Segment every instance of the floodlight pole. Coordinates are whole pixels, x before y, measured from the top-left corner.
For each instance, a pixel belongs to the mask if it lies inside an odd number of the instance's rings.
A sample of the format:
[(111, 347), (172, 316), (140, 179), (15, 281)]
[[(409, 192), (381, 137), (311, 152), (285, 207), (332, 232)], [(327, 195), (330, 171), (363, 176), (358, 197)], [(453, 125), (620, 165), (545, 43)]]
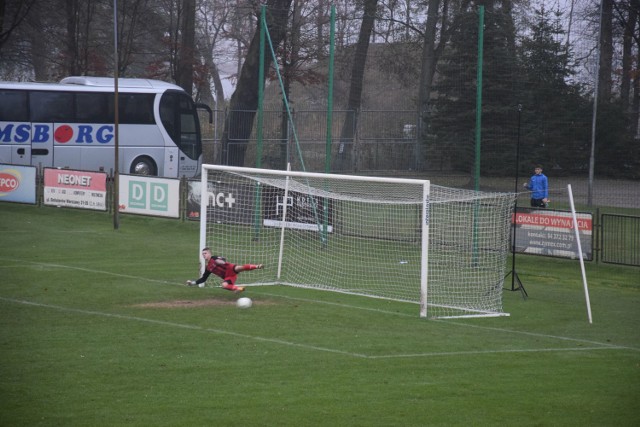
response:
[[(263, 122), (264, 112), (263, 108), (264, 96), (264, 78), (265, 72), (264, 68), (265, 60), (265, 38), (267, 29), (266, 14), (266, 5), (262, 5), (260, 14), (259, 39), (258, 100), (257, 122), (256, 133), (256, 168), (262, 168), (263, 140)], [(258, 181), (255, 186), (255, 201), (256, 199), (254, 214), (254, 233), (253, 240), (258, 241), (260, 237), (261, 225), (261, 188)]]
[(118, 38), (117, 15), (117, 0), (113, 0), (114, 18), (114, 164), (113, 187), (113, 221), (114, 229), (119, 229), (119, 119), (118, 88), (118, 70), (119, 66), (118, 57)]
[[(511, 291), (520, 290), (524, 299), (528, 298), (528, 295), (516, 271), (516, 233), (517, 229), (516, 225), (517, 219), (518, 193), (519, 189), (518, 182), (520, 155), (521, 118), (522, 108), (522, 104), (518, 104), (517, 109), (518, 109), (517, 128), (516, 151), (515, 184), (515, 190), (516, 196), (514, 210), (514, 215), (512, 219), (512, 269), (505, 277), (505, 278), (511, 275)], [(516, 288), (516, 281), (518, 285)]]
[[(332, 134), (333, 104), (333, 85), (334, 63), (335, 39), (335, 22), (336, 10), (335, 5), (331, 5), (330, 20), (330, 34), (329, 57), (328, 82), (327, 113), (326, 141), (325, 148), (325, 173), (329, 174), (331, 171), (331, 156)], [(328, 241), (329, 204), (329, 200), (323, 197), (323, 215), (322, 242), (326, 245)]]

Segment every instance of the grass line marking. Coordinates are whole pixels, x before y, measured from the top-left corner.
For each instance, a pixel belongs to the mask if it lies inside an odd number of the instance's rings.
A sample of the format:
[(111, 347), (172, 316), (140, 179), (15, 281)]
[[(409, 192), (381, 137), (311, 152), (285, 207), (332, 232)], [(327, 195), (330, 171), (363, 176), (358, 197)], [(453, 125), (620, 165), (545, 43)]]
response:
[[(163, 280), (153, 279), (137, 276), (111, 272), (108, 271), (92, 269), (67, 265), (52, 263), (48, 263), (25, 260), (20, 260), (8, 258), (0, 257), (0, 259), (10, 261), (21, 263), (27, 263), (40, 266), (68, 269), (86, 272), (94, 274), (100, 274), (117, 277), (132, 279), (140, 281), (145, 281), (154, 283), (169, 284), (176, 285), (177, 283)], [(179, 285), (184, 285), (180, 283)]]
[(508, 329), (463, 323), (456, 321), (452, 321), (436, 320), (459, 326), (476, 328), (486, 330), (524, 335), (543, 338), (554, 339), (566, 341), (570, 341), (594, 345), (600, 346), (605, 348), (608, 347), (619, 349), (626, 349), (636, 351), (640, 351), (640, 348), (621, 346), (612, 344), (577, 338), (566, 337), (532, 332), (524, 331), (517, 331)]
[[(640, 348), (616, 345), (577, 338), (558, 336), (525, 331), (519, 331), (508, 329), (477, 325), (450, 320), (431, 320), (463, 327), (468, 327), (505, 333), (531, 336), (549, 339), (554, 339), (582, 343), (614, 349), (625, 349), (635, 351), (640, 351)], [(112, 272), (85, 268), (53, 263), (45, 263), (41, 262), (0, 257), (0, 259), (20, 263), (27, 263), (44, 266), (60, 268), (64, 268), (97, 274), (101, 274), (126, 278), (154, 283), (184, 286), (182, 283), (178, 283)], [(379, 309), (360, 307), (347, 304), (293, 297), (269, 293), (260, 292), (261, 295), (318, 304), (323, 304), (348, 308), (370, 311), (398, 316), (416, 318), (417, 315)], [(359, 357), (368, 357), (362, 355)]]
[[(626, 349), (640, 352), (640, 348), (621, 346), (612, 344), (593, 341), (584, 339), (560, 336), (524, 331), (520, 331), (509, 329), (484, 326), (467, 323), (463, 323), (459, 321), (434, 319), (429, 321), (445, 323), (457, 326), (474, 328), (512, 334), (532, 336), (536, 337), (581, 343), (599, 346), (598, 348)], [(379, 309), (354, 306), (342, 303), (338, 303), (327, 301), (322, 301), (281, 295), (261, 292), (260, 294), (266, 296), (277, 297), (290, 300), (306, 302), (310, 303), (323, 304), (361, 310), (377, 312), (384, 314), (414, 318), (417, 318), (417, 315)]]
[(422, 353), (410, 354), (386, 355), (372, 356), (368, 356), (369, 359), (382, 359), (405, 358), (432, 357), (439, 356), (481, 355), (486, 354), (531, 353), (558, 352), (586, 351), (599, 350), (616, 350), (627, 349), (626, 347), (616, 346), (607, 347), (601, 346), (596, 347), (583, 347), (561, 348), (528, 349), (484, 350), (449, 352)]
[(202, 327), (198, 326), (132, 316), (119, 314), (88, 310), (79, 309), (15, 299), (0, 297), (0, 300), (8, 302), (56, 310), (71, 313), (97, 316), (142, 322), (159, 325), (208, 332), (270, 343), (312, 350), (344, 355), (359, 358), (369, 358), (367, 355), (349, 352), (328, 348), (297, 343), (278, 339), (261, 337), (224, 330), (219, 329)]
[(357, 353), (277, 339), (257, 336), (218, 329), (158, 320), (126, 315), (89, 310), (85, 310), (9, 298), (0, 297), (1, 301), (50, 309), (71, 313), (104, 317), (148, 323), (157, 325), (201, 331), (247, 339), (263, 342), (335, 354), (357, 358), (374, 360), (379, 359), (440, 357), (473, 355), (492, 354), (519, 353), (557, 352), (626, 349), (626, 347), (612, 346), (560, 348), (534, 349), (485, 350), (462, 351), (388, 355), (370, 355)]

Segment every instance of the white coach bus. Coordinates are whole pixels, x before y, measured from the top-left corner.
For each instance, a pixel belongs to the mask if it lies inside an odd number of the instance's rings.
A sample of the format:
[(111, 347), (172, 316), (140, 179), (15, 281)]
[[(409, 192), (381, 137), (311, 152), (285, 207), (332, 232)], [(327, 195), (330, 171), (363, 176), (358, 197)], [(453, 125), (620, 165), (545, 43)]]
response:
[[(114, 95), (114, 79), (106, 77), (66, 77), (58, 83), (34, 83), (0, 82), (0, 163), (66, 168), (108, 172), (114, 169), (115, 156)], [(203, 105), (196, 105), (188, 94), (179, 86), (156, 80), (120, 78), (118, 82), (118, 119), (119, 173), (169, 177), (193, 177), (198, 174), (202, 159), (202, 144), (197, 108), (207, 109), (211, 118), (211, 110)]]

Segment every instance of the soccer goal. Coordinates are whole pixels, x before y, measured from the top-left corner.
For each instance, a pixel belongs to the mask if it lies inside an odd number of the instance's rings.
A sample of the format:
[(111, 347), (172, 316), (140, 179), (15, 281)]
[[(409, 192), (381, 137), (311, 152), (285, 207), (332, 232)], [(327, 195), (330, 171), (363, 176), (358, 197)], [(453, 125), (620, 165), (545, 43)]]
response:
[(427, 180), (373, 177), (272, 170), (203, 164), (200, 189), (200, 249), (206, 246), (235, 263), (265, 263), (266, 269), (242, 276), (243, 284), (256, 285), (278, 284), (332, 291), (420, 304), (420, 316), (434, 318), (508, 315), (502, 311), (502, 292), (514, 195), (510, 193), (489, 193), (447, 188), (433, 185)]

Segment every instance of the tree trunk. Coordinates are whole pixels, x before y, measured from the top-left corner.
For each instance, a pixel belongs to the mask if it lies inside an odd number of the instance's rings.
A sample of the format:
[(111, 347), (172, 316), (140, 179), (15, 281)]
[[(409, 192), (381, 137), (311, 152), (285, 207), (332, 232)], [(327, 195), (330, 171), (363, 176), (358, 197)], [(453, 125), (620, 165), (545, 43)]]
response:
[(193, 94), (193, 78), (195, 42), (195, 20), (196, 4), (195, 0), (184, 0), (183, 5), (183, 10), (181, 26), (181, 38), (180, 49), (178, 53), (178, 65), (177, 70), (176, 83), (186, 91), (191, 97)]
[[(222, 136), (223, 158), (223, 164), (240, 166), (244, 165), (244, 157), (252, 130), (254, 118), (258, 107), (258, 82), (259, 72), (260, 30), (261, 20), (259, 19), (244, 62), (242, 66), (237, 85), (229, 103), (229, 111)], [(267, 28), (275, 50), (285, 36), (288, 13), (292, 0), (268, 0), (266, 6), (266, 14)], [(272, 62), (268, 47), (265, 46), (264, 70), (268, 70)]]
[(637, 25), (638, 17), (638, 11), (640, 8), (640, 0), (631, 0), (628, 10), (628, 15), (625, 24), (623, 38), (623, 51), (622, 64), (621, 87), (621, 99), (623, 108), (627, 111), (631, 111), (630, 99), (631, 77), (631, 69), (633, 61), (633, 56), (634, 32)]
[(79, 13), (77, 0), (66, 0), (65, 4), (66, 12), (66, 48), (65, 73), (70, 76), (77, 75), (79, 74), (77, 59), (78, 61), (78, 42), (77, 38), (78, 18), (78, 13)]
[[(37, 0), (23, 0), (19, 2), (17, 6), (12, 9), (7, 7), (7, 2), (4, 0), (0, 0), (0, 49), (5, 44), (14, 30), (19, 26), (28, 15), (30, 10)], [(13, 13), (8, 14), (9, 10)]]
[(613, 8), (613, 0), (602, 0), (602, 9), (600, 39), (599, 83), (599, 102), (610, 102), (612, 93), (612, 74), (613, 52), (612, 16)]
[(46, 10), (40, 3), (32, 9), (33, 13), (31, 13), (27, 20), (28, 29), (27, 36), (31, 46), (31, 53), (30, 58), (34, 73), (34, 81), (50, 81), (53, 77), (53, 70), (48, 59), (49, 50), (47, 44), (48, 38), (43, 35), (43, 31), (44, 25), (42, 17)]
[[(215, 63), (210, 48), (201, 49), (200, 50), (204, 58), (206, 68), (206, 72), (200, 77), (197, 90), (198, 94), (198, 101), (206, 104), (213, 108), (221, 108), (224, 104), (224, 91), (219, 71)], [(214, 92), (211, 91), (211, 81), (213, 82)]]
[[(637, 121), (636, 123), (637, 125), (635, 136), (636, 138), (640, 138), (640, 75), (637, 73), (635, 73), (633, 79), (633, 97), (631, 102), (632, 106), (632, 110)], [(640, 62), (640, 42), (636, 41), (636, 61)]]
[[(418, 107), (419, 127), (417, 134), (419, 135), (418, 147), (422, 147), (427, 139), (429, 102), (431, 95), (431, 91), (437, 58), (435, 41), (439, 16), (440, 0), (429, 0), (428, 13), (423, 38), (422, 61), (420, 79), (418, 91), (419, 91)], [(416, 155), (416, 160), (420, 166), (425, 163), (422, 161), (423, 155), (422, 150), (418, 149)]]
[(351, 77), (350, 82), (350, 88), (347, 106), (347, 111), (341, 132), (339, 149), (336, 155), (334, 166), (334, 170), (343, 170), (348, 169), (352, 162), (353, 149), (355, 133), (355, 129), (357, 125), (357, 116), (361, 107), (364, 73), (368, 49), (376, 15), (378, 0), (365, 0), (363, 17), (355, 52)]

